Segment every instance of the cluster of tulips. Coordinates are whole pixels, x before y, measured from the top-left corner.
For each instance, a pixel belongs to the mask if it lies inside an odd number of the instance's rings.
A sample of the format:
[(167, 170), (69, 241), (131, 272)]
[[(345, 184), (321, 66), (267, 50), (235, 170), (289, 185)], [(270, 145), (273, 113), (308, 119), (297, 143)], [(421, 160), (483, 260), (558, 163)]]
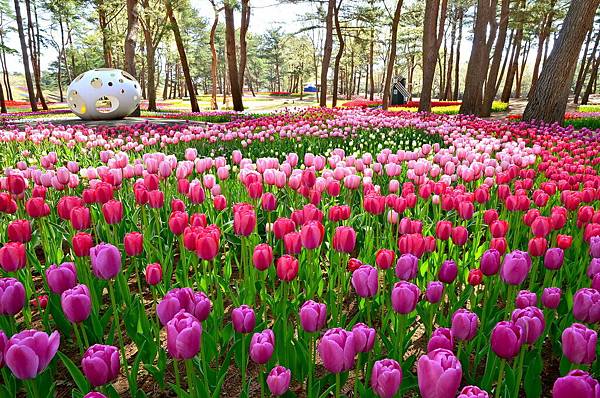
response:
[(146, 124), (121, 129), (41, 126), (0, 131), (4, 172), (0, 183), (0, 309), (0, 396), (48, 397), (68, 391), (77, 397), (157, 396), (169, 390), (181, 397), (256, 396), (350, 396), (390, 398), (418, 392), (424, 398), (550, 396), (558, 398), (600, 396), (597, 330), (600, 319), (600, 208), (599, 145), (593, 132), (550, 126), (484, 121), (471, 117), (402, 114), (372, 110), (311, 110), (235, 121), (223, 125), (163, 127)]

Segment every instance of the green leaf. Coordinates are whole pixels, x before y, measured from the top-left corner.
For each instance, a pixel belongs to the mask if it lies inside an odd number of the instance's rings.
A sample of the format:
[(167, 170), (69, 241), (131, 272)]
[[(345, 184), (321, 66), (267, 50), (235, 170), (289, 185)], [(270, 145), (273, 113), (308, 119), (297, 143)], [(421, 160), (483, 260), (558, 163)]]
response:
[(78, 388), (85, 394), (89, 392), (90, 386), (87, 380), (79, 368), (65, 355), (61, 351), (57, 352), (59, 357), (69, 372), (71, 376), (74, 380)]
[(541, 389), (540, 377), (543, 366), (541, 354), (538, 350), (535, 355), (531, 355), (528, 359), (527, 364), (527, 370), (525, 374), (524, 383), (524, 388), (527, 398), (535, 398), (540, 397), (542, 392)]

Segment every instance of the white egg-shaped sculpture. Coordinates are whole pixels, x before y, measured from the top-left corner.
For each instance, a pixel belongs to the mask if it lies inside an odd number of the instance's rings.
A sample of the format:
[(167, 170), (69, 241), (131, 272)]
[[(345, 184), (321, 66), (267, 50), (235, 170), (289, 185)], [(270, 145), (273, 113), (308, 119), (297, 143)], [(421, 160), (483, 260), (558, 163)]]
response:
[(84, 72), (73, 80), (67, 89), (67, 101), (71, 111), (84, 120), (101, 120), (120, 119), (128, 116), (139, 106), (141, 98), (141, 88), (136, 79), (130, 74), (120, 69), (104, 68), (99, 68)]

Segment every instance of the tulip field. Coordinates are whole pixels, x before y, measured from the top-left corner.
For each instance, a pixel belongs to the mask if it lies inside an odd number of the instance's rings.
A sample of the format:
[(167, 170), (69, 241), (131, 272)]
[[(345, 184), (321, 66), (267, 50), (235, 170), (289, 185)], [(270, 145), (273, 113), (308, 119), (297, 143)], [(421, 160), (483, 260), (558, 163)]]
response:
[(469, 117), (351, 108), (283, 111), (267, 115), (231, 115), (225, 123), (151, 124), (91, 127), (32, 123), (18, 128), (4, 123), (0, 136), (0, 397), (185, 397), (391, 397), (458, 398), (513, 397), (600, 398), (597, 333), (600, 322), (600, 131)]

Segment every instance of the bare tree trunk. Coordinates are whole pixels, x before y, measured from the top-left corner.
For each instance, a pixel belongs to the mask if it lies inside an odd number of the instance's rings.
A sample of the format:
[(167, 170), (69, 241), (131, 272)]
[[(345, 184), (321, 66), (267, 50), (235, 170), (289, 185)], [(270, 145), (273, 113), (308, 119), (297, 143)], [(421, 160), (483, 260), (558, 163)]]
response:
[(336, 107), (337, 103), (338, 95), (338, 81), (340, 69), (340, 64), (343, 54), (345, 44), (339, 20), (339, 13), (341, 6), (342, 0), (339, 1), (334, 11), (334, 16), (336, 33), (338, 41), (338, 51), (335, 58), (334, 65), (334, 71), (332, 93), (333, 96), (332, 101), (332, 107)]
[(163, 93), (162, 97), (164, 101), (166, 99), (168, 98), (170, 81), (170, 66), (168, 62), (166, 62), (165, 67), (165, 79), (163, 89)]
[(98, 15), (99, 22), (99, 26), (102, 36), (102, 42), (104, 65), (105, 68), (111, 68), (113, 64), (111, 48), (108, 39), (108, 25), (106, 11), (103, 4), (99, 0), (96, 3), (96, 8)]
[[(5, 34), (4, 30), (0, 29), (0, 50), (1, 52), (0, 56), (0, 60), (2, 65), (3, 77), (4, 83), (7, 90), (7, 94), (8, 100), (13, 100), (12, 91), (10, 85), (9, 75), (7, 70), (6, 49), (4, 39), (4, 34)], [(3, 26), (4, 19), (4, 15), (0, 10), (0, 26)]]
[(34, 25), (31, 10), (31, 4), (30, 0), (25, 0), (26, 11), (28, 23), (28, 36), (30, 53), (31, 63), (33, 71), (34, 82), (36, 90), (36, 96), (40, 101), (43, 110), (48, 110), (48, 108), (41, 87), (41, 73), (38, 60), (38, 46), (39, 42), (36, 35), (36, 31), (34, 29)]
[(199, 108), (189, 67), (187, 57), (181, 36), (180, 30), (172, 8), (171, 0), (165, 0), (166, 12), (171, 26), (178, 51), (185, 80), (186, 85), (189, 92), (190, 103), (192, 112), (199, 112)]
[(499, 31), (498, 37), (495, 46), (492, 61), (485, 85), (484, 95), (482, 107), (479, 113), (482, 116), (489, 116), (493, 105), (493, 101), (497, 93), (497, 89), (496, 89), (499, 71), (505, 47), (507, 35), (510, 9), (510, 0), (502, 0), (500, 16)]
[(228, 67), (229, 81), (234, 110), (240, 112), (244, 110), (242, 98), (242, 94), (240, 85), (239, 74), (236, 56), (235, 31), (233, 5), (228, 2), (225, 2), (224, 11), (225, 9), (226, 45), (227, 63)]
[(393, 17), (391, 28), (391, 32), (390, 53), (389, 53), (386, 71), (385, 82), (383, 92), (383, 109), (387, 110), (389, 105), (392, 76), (394, 72), (394, 66), (396, 57), (397, 45), (397, 32), (401, 13), (401, 9), (403, 4), (403, 0), (397, 0), (396, 6)]
[[(580, 95), (584, 85), (586, 77), (592, 64), (600, 42), (600, 30), (596, 37), (592, 51), (588, 58), (587, 56), (589, 44), (589, 39), (587, 42), (582, 58), (581, 66), (579, 72), (574, 91), (574, 103), (577, 104), (579, 100)], [(593, 33), (593, 29), (590, 29), (588, 37)]]
[(514, 81), (515, 75), (517, 72), (519, 64), (519, 59), (521, 51), (523, 32), (522, 28), (519, 28), (515, 34), (515, 38), (514, 45), (511, 58), (508, 69), (506, 78), (505, 83), (501, 97), (501, 101), (506, 103), (509, 102), (512, 92), (512, 88)]
[(139, 17), (138, 13), (137, 0), (127, 0), (127, 31), (125, 39), (124, 51), (126, 72), (137, 78), (136, 66), (135, 62), (136, 44), (137, 33), (139, 24)]
[(452, 22), (450, 37), (450, 53), (448, 58), (446, 74), (445, 81), (445, 87), (443, 91), (442, 100), (450, 100), (452, 96), (452, 75), (454, 63), (454, 42), (456, 41), (457, 21), (457, 16), (458, 10), (455, 10), (454, 15)]
[(218, 26), (219, 18), (219, 14), (220, 10), (216, 6), (213, 0), (212, 2), (214, 14), (214, 18), (212, 26), (211, 25), (209, 44), (210, 42), (211, 56), (211, 109), (216, 110), (218, 109), (217, 98), (217, 75), (218, 61), (216, 48), (215, 43), (215, 39), (216, 31)]
[(36, 96), (34, 90), (33, 80), (31, 75), (30, 66), (30, 62), (25, 35), (23, 27), (23, 22), (20, 7), (19, 0), (14, 0), (15, 8), (15, 18), (19, 36), (21, 47), (22, 56), (24, 71), (27, 87), (29, 100), (32, 111), (38, 111)]
[[(477, 7), (477, 12), (474, 31), (473, 47), (467, 70), (463, 100), (460, 109), (460, 113), (465, 114), (473, 114), (478, 115), (483, 112), (483, 105), (484, 95), (483, 91), (488, 72), (490, 49), (495, 39), (498, 28), (496, 17), (497, 0), (478, 0)], [(503, 3), (502, 11), (508, 10), (509, 5)], [(499, 46), (501, 52), (503, 47)]]
[(582, 101), (581, 101), (583, 105), (587, 105), (591, 94), (595, 90), (594, 88), (596, 84), (598, 76), (598, 70), (600, 66), (600, 55), (597, 55), (592, 68), (592, 72), (589, 79), (588, 84), (584, 93), (582, 97)]
[(522, 85), (523, 77), (525, 70), (526, 64), (531, 46), (531, 40), (527, 40), (525, 43), (524, 50), (522, 56), (521, 63), (521, 67), (520, 71), (516, 74), (516, 78), (515, 97), (517, 98), (521, 98)]
[(328, 0), (328, 7), (326, 17), (325, 40), (323, 51), (321, 70), (321, 76), (320, 93), (319, 104), (322, 108), (327, 106), (326, 102), (327, 98), (328, 86), (327, 88), (328, 81), (327, 77), (330, 64), (333, 45), (333, 20), (336, 2), (335, 0)]
[(6, 102), (5, 100), (4, 91), (1, 84), (0, 85), (0, 113), (6, 114), (7, 112)]
[(369, 63), (369, 71), (368, 75), (369, 79), (369, 98), (372, 102), (374, 99), (374, 62), (374, 28), (371, 28), (370, 32)]
[(239, 83), (240, 89), (243, 93), (244, 83), (244, 74), (246, 69), (247, 59), (247, 42), (246, 37), (249, 26), (251, 12), (249, 2), (251, 0), (241, 0), (241, 13), (240, 38), (240, 53), (239, 68), (238, 72), (239, 76)]
[(546, 15), (542, 24), (539, 31), (537, 48), (536, 57), (532, 74), (532, 78), (531, 85), (528, 95), (529, 96), (532, 92), (539, 76), (539, 72), (541, 64), (544, 46), (549, 37), (552, 24), (554, 20), (555, 11), (554, 8), (556, 0), (552, 0), (550, 3), (550, 10)]
[(548, 122), (563, 122), (569, 93), (581, 47), (586, 34), (592, 25), (594, 16), (599, 4), (600, 0), (572, 0), (561, 28), (560, 34), (554, 44), (553, 49), (544, 66), (534, 91), (529, 100), (523, 116), (524, 121), (538, 120)]
[(460, 91), (460, 58), (461, 60), (460, 52), (460, 48), (462, 40), (463, 30), (464, 9), (463, 9), (462, 5), (458, 5), (458, 25), (459, 27), (458, 32), (458, 36), (456, 46), (456, 60), (454, 74), (454, 92), (452, 98), (454, 101), (458, 100)]
[(431, 112), (431, 107), (432, 89), (438, 55), (444, 31), (447, 6), (447, 0), (426, 0), (423, 36), (423, 75), (419, 108), (419, 112)]

